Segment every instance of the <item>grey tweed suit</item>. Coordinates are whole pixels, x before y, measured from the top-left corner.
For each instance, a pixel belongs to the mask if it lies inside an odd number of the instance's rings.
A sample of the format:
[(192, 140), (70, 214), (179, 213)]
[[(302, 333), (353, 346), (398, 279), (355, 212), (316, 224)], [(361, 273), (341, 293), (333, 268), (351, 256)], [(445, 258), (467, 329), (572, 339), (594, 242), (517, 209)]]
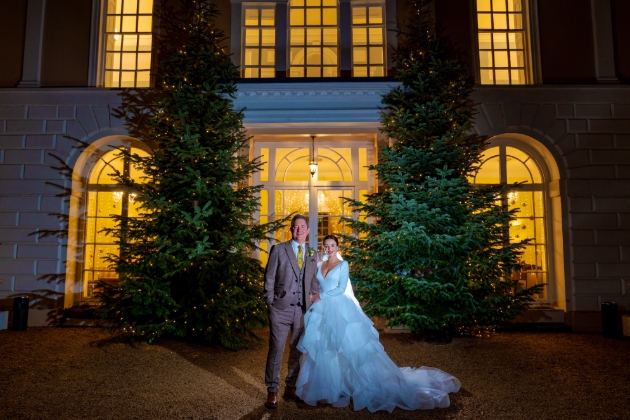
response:
[(316, 278), (317, 266), (316, 258), (308, 256), (308, 246), (304, 245), (305, 257), (303, 269), (299, 269), (296, 256), (290, 241), (271, 247), (265, 274), (264, 297), (268, 307), (270, 330), (269, 349), (266, 366), (265, 381), (269, 392), (278, 392), (280, 371), (287, 336), (290, 332), (290, 352), (288, 364), (287, 386), (294, 387), (299, 373), (299, 363), (300, 353), (296, 346), (303, 331), (303, 315), (310, 305), (310, 292), (319, 292), (319, 283)]

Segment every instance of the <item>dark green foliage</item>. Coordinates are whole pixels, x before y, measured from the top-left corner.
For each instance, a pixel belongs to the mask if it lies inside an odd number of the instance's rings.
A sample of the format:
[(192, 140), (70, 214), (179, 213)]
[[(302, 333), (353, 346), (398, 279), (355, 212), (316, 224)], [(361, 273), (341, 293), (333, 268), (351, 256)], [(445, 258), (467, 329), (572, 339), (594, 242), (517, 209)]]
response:
[(267, 314), (262, 296), (263, 269), (259, 261), (251, 257), (256, 241), (266, 238), (284, 221), (260, 225), (252, 223), (252, 216), (259, 206), (256, 194), (259, 187), (247, 187), (248, 178), (261, 166), (257, 160), (250, 161), (243, 151), (248, 142), (242, 123), (243, 113), (233, 110), (231, 98), (236, 90), (237, 69), (219, 46), (226, 38), (213, 24), (218, 11), (210, 1), (181, 1), (176, 10), (167, 8), (161, 12), (161, 21), (166, 24), (166, 32), (160, 40), (160, 68), (156, 76), (158, 90), (127, 93), (125, 114), (133, 123), (130, 132), (153, 147), (155, 153), (147, 158), (126, 153), (126, 157), (147, 174), (146, 183), (137, 183), (120, 173), (120, 181), (128, 191), (134, 192), (144, 218), (118, 217), (118, 228), (112, 231), (120, 246), (120, 257), (111, 257), (121, 278), (117, 288), (101, 284), (102, 314), (110, 326), (129, 338), (153, 340), (163, 335), (198, 338), (233, 349), (248, 345), (249, 339), (256, 338), (250, 330), (266, 325)]
[(449, 58), (448, 51), (436, 34), (424, 1), (414, 1), (416, 14), (398, 37), (399, 44), (394, 56), (397, 66), (397, 78), (402, 84), (383, 97), (382, 129), (394, 142), (392, 147), (382, 149), (379, 163), (372, 168), (385, 188), (382, 192), (370, 195), (364, 203), (353, 202), (354, 208), (374, 223), (351, 221), (352, 227), (361, 233), (360, 238), (345, 237), (352, 268), (351, 275), (368, 314), (388, 318), (390, 325), (406, 325), (412, 332), (427, 333), (453, 330), (454, 325), (473, 326), (490, 326), (508, 323), (525, 308), (540, 287), (515, 291), (515, 283), (505, 274), (517, 269), (523, 243), (508, 244), (507, 227), (513, 215), (504, 205), (505, 187), (474, 188), (466, 179), (478, 165), (485, 139), (474, 134), (472, 127), (474, 104), (470, 98), (473, 87), (463, 64)]

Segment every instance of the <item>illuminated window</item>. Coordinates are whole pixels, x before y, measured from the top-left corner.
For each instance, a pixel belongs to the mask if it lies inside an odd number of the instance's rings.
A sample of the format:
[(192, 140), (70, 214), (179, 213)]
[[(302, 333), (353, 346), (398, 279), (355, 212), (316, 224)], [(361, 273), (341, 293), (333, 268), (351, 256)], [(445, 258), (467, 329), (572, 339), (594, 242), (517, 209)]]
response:
[[(525, 239), (533, 240), (525, 247), (521, 258), (522, 268), (519, 272), (512, 273), (512, 279), (519, 282), (523, 287), (530, 287), (536, 284), (548, 283), (548, 269), (547, 240), (545, 212), (545, 193), (541, 169), (536, 161), (527, 153), (519, 148), (507, 146), (496, 146), (488, 149), (483, 153), (479, 170), (469, 181), (475, 184), (499, 184), (508, 185), (517, 182), (525, 182), (522, 187), (508, 192), (503, 199), (509, 209), (519, 209), (515, 219), (510, 223), (509, 232), (510, 241), (516, 242)], [(547, 300), (547, 292), (546, 288), (536, 297), (540, 300)]]
[(383, 10), (383, 5), (368, 5), (364, 6), (352, 6), (352, 50), (353, 76), (358, 77), (376, 77), (385, 76), (385, 32)]
[(528, 36), (525, 0), (476, 0), (480, 77), (481, 84), (510, 85), (517, 85), (530, 83), (531, 77), (528, 62)]
[[(119, 248), (115, 243), (115, 238), (105, 233), (103, 229), (116, 227), (116, 220), (111, 216), (118, 215), (133, 217), (139, 216), (133, 193), (128, 193), (117, 184), (114, 174), (118, 172), (138, 182), (143, 182), (144, 173), (139, 170), (126, 159), (115, 149), (104, 154), (94, 163), (88, 178), (85, 226), (85, 233), (83, 261), (83, 298), (89, 298), (93, 297), (95, 283), (100, 280), (115, 284), (119, 281), (117, 275), (112, 269), (106, 258), (109, 254), (118, 255)], [(133, 147), (130, 151), (141, 156), (148, 156), (148, 152)]]
[(151, 54), (152, 44), (152, 22), (153, 0), (107, 0), (105, 32), (104, 37), (105, 57), (103, 86), (112, 88), (145, 87), (150, 87)]
[(289, 77), (338, 77), (338, 5), (337, 0), (290, 0), (289, 5)]
[(242, 37), (244, 44), (242, 49), (243, 53), (243, 78), (270, 78), (275, 77), (275, 38), (276, 34), (275, 25), (275, 9), (270, 7), (264, 7), (245, 5), (243, 11), (243, 33)]

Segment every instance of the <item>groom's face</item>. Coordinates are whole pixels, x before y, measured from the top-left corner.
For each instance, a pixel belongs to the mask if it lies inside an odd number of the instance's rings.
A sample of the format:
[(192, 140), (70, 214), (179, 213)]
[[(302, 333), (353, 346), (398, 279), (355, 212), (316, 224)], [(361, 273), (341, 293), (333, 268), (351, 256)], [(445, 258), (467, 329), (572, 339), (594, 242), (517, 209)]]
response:
[(300, 245), (305, 243), (310, 230), (305, 220), (301, 219), (296, 219), (291, 227), (292, 239), (296, 241)]

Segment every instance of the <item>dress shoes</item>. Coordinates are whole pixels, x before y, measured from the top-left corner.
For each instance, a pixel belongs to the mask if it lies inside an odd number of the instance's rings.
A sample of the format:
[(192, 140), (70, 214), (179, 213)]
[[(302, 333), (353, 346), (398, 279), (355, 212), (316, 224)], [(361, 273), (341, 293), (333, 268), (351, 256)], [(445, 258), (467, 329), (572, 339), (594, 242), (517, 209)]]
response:
[(276, 409), (278, 406), (278, 393), (276, 392), (268, 392), (268, 396), (266, 401), (265, 403), (265, 407), (269, 409)]
[(284, 393), (283, 397), (290, 399), (300, 402), (302, 402), (302, 401), (296, 393), (296, 388), (294, 387), (286, 387)]

